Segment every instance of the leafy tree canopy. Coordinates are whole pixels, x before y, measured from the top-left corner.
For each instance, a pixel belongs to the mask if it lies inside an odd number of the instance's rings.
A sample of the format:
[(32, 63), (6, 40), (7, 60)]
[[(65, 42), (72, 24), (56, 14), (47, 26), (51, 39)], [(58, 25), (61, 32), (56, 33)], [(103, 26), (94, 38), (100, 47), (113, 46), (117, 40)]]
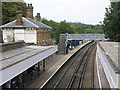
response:
[(103, 29), (107, 39), (108, 38), (109, 38), (111, 42), (112, 41), (120, 41), (120, 2), (112, 2), (109, 8), (106, 8), (105, 19), (104, 17), (103, 25)]
[(53, 27), (53, 31), (50, 33), (52, 34), (52, 38), (56, 39), (57, 42), (59, 42), (59, 35), (62, 34), (68, 33), (71, 34), (81, 34), (96, 33), (103, 33), (102, 26), (100, 25), (91, 25), (83, 24), (79, 22), (66, 22), (65, 20), (60, 22), (56, 22), (52, 20), (48, 20), (44, 18), (41, 20), (41, 21), (46, 24), (52, 27)]
[(2, 5), (2, 24), (5, 24), (16, 19), (16, 12), (19, 7), (22, 11), (23, 13), (23, 16), (26, 16), (26, 4), (21, 2), (3, 2)]
[[(56, 22), (52, 20), (48, 20), (44, 18), (42, 18), (41, 21), (42, 22), (45, 24), (46, 24), (52, 27), (53, 29), (52, 33), (51, 31), (52, 37), (52, 38), (56, 39), (57, 42), (59, 40), (59, 36), (62, 32), (63, 35), (64, 33), (77, 34), (92, 33), (103, 33), (103, 31), (101, 25), (91, 25), (85, 24), (78, 22), (66, 22), (65, 20), (60, 22)], [(14, 2), (6, 2), (8, 3), (3, 3), (2, 6), (2, 17), (3, 15), (2, 20), (3, 21), (2, 24), (5, 24), (16, 19), (16, 12), (19, 7), (22, 11), (23, 13), (24, 18), (26, 15), (26, 4), (24, 3), (20, 3), (16, 2), (12, 3)]]

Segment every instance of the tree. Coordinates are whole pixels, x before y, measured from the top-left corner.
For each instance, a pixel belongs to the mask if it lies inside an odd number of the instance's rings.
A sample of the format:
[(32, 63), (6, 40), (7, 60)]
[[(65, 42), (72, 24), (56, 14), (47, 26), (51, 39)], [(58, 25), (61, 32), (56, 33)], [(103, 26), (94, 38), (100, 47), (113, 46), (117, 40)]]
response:
[(93, 33), (91, 34), (96, 33), (92, 30), (94, 29), (86, 29), (85, 28), (84, 33), (89, 33), (87, 34)]
[(56, 40), (58, 44), (59, 40), (60, 33), (61, 34), (70, 33), (70, 34), (74, 33), (74, 31), (72, 27), (71, 28), (70, 24), (65, 21), (62, 21), (59, 23), (52, 20), (50, 20), (50, 21), (44, 18), (42, 20), (43, 23), (48, 25), (52, 27), (53, 29), (52, 33), (51, 31), (52, 37), (52, 38)]
[(61, 23), (57, 22), (56, 22), (52, 20), (48, 20), (44, 18), (41, 19), (41, 20), (43, 23), (48, 25), (52, 27), (53, 29), (51, 33), (53, 35), (51, 35), (53, 39), (54, 39), (58, 42), (59, 42), (59, 38), (60, 34), (65, 34), (66, 33), (73, 34), (77, 34), (92, 33), (103, 33), (103, 31), (101, 27), (101, 25), (93, 25), (83, 24), (79, 22), (66, 22), (65, 20), (60, 22)]
[(67, 33), (71, 34), (75, 32), (74, 31), (72, 27), (67, 23), (65, 22), (67, 21), (62, 21), (61, 23), (60, 21), (59, 28), (60, 32), (63, 34)]
[(19, 7), (21, 10), (22, 10), (24, 18), (26, 15), (26, 3), (18, 2), (3, 2), (2, 5), (2, 24), (5, 24), (16, 19), (16, 12)]
[(56, 21), (50, 20), (50, 21), (44, 18), (41, 19), (42, 23), (43, 23), (47, 25), (52, 27), (53, 29), (51, 33), (52, 38), (56, 40), (57, 41), (59, 37), (60, 32), (59, 29), (59, 23), (55, 22)]
[(110, 40), (111, 41), (120, 41), (120, 2), (111, 2), (111, 6), (108, 8), (106, 8), (105, 19), (104, 17), (103, 25), (103, 29), (107, 39), (108, 37)]
[[(73, 34), (74, 32), (73, 28), (67, 23), (65, 22), (67, 21), (61, 21), (58, 25), (54, 31), (53, 29), (52, 35), (54, 35), (54, 39), (56, 39), (57, 43), (59, 42), (59, 38), (60, 34), (65, 34), (66, 33)], [(54, 26), (53, 25), (53, 27), (54, 27)]]

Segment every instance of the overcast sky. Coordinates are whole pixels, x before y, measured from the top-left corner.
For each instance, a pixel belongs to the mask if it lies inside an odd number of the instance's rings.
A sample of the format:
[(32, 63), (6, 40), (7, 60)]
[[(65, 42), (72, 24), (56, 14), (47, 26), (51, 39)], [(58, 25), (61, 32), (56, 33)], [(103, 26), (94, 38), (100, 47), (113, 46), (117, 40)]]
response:
[(101, 21), (103, 21), (104, 16), (105, 12), (105, 8), (107, 8), (110, 4), (110, 0), (23, 0), (27, 3), (32, 3), (34, 7), (34, 17), (38, 11), (40, 13), (42, 18), (44, 17), (45, 18), (49, 20), (51, 19), (58, 22), (65, 20), (68, 22), (81, 22), (87, 24), (97, 24)]

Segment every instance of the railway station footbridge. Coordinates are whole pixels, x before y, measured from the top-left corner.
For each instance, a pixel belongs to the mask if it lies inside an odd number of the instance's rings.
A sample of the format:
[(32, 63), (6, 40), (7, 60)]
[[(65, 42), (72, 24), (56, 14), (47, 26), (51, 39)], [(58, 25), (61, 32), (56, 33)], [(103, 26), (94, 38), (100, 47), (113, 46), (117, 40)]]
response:
[(79, 40), (83, 41), (96, 40), (103, 40), (101, 41), (105, 40), (105, 35), (103, 34), (63, 34), (60, 36), (65, 35), (66, 35), (66, 40)]

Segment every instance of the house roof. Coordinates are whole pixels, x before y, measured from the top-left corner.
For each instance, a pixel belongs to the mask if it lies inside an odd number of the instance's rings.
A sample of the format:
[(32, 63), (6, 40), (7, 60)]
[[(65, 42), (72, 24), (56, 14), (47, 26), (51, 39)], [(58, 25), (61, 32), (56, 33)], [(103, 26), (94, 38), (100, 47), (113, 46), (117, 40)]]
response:
[(1, 0), (1, 2), (25, 2), (22, 0)]
[(41, 22), (39, 22), (30, 18), (28, 18), (22, 17), (23, 23), (23, 25), (16, 25), (16, 20), (13, 21), (1, 26), (0, 27), (5, 28), (40, 28), (51, 29), (53, 28), (49, 26), (44, 24)]
[(41, 28), (47, 28), (51, 29), (53, 28), (47, 25), (42, 23), (30, 18), (26, 18), (27, 20), (35, 24), (36, 25), (37, 25)]

